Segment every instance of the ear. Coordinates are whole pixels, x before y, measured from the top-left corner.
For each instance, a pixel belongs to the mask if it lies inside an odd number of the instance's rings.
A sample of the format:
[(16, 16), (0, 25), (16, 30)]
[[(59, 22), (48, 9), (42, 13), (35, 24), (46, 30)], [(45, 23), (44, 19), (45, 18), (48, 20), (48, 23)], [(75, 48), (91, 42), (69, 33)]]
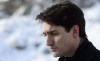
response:
[(73, 31), (73, 36), (75, 39), (78, 35), (79, 37), (79, 26), (78, 25), (74, 25), (72, 29)]

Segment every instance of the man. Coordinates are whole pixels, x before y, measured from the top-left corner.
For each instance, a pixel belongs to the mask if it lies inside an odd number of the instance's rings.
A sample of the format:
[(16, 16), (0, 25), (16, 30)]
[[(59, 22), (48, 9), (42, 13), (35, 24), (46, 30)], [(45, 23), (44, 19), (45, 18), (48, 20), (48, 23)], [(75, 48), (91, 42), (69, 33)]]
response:
[(43, 22), (43, 34), (44, 34), (46, 38), (46, 41), (47, 47), (48, 45), (52, 53), (55, 57), (60, 57), (58, 61), (100, 61), (100, 51), (96, 49), (90, 41), (89, 42), (85, 31), (85, 22), (84, 15), (81, 9), (77, 6), (71, 2), (67, 1), (53, 5), (42, 12), (38, 15), (37, 14), (37, 19), (38, 19)]

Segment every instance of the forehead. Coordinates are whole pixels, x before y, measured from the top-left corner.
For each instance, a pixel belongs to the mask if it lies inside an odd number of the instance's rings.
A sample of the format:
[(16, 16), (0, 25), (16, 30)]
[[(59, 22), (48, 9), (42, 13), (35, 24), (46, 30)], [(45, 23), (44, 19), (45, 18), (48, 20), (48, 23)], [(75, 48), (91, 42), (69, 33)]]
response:
[(57, 26), (48, 24), (49, 23), (44, 22), (43, 25), (43, 32), (47, 32), (55, 30), (57, 31), (65, 29), (61, 26)]

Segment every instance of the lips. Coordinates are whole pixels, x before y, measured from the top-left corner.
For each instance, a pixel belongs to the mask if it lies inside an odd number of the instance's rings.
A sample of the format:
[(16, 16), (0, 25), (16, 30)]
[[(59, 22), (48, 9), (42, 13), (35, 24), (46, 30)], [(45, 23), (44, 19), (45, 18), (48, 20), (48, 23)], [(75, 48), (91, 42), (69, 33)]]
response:
[(51, 51), (56, 51), (58, 49), (56, 48), (51, 48)]

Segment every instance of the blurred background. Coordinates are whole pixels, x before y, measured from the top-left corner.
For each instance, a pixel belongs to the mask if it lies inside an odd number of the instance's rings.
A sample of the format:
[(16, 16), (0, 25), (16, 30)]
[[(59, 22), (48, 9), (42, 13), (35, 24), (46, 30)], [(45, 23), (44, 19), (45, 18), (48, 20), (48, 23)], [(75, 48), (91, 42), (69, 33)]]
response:
[[(42, 23), (37, 22), (35, 19), (37, 14), (38, 14), (45, 9), (53, 4), (60, 2), (66, 1), (64, 0), (0, 0), (0, 61), (56, 61), (59, 59), (54, 57), (53, 57), (49, 50), (46, 46), (44, 41), (45, 39), (42, 34)], [(99, 36), (100, 32), (100, 0), (69, 0), (71, 1), (77, 5), (83, 10), (86, 21), (86, 32), (90, 41), (96, 46), (96, 48), (100, 50), (100, 40)]]

